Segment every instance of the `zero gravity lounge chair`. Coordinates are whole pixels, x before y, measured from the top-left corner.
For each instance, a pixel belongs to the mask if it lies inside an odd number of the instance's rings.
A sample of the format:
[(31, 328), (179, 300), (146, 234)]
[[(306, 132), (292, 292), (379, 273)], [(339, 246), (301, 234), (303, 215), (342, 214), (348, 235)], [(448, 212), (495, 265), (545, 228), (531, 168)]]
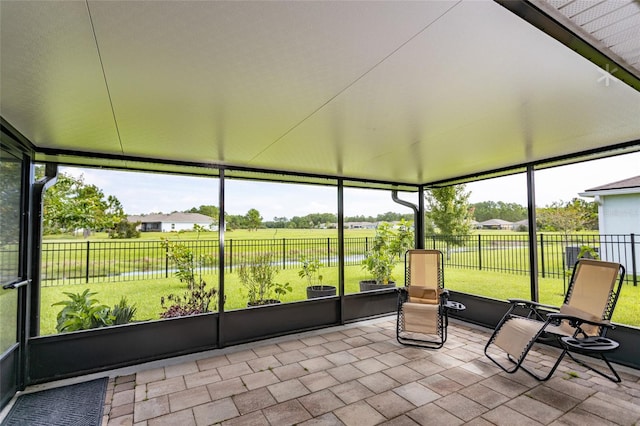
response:
[[(500, 321), (485, 347), (485, 354), (496, 364), (507, 373), (513, 373), (520, 368), (537, 379), (543, 381), (548, 380), (554, 373), (564, 356), (567, 355), (577, 363), (615, 382), (620, 382), (620, 377), (606, 358), (605, 353), (618, 347), (617, 343), (605, 337), (606, 331), (613, 326), (609, 322), (616, 304), (625, 274), (624, 267), (618, 263), (581, 259), (575, 264), (563, 304), (560, 308), (523, 300), (510, 300), (511, 307)], [(536, 341), (550, 341), (555, 339), (562, 351), (546, 376), (541, 376), (523, 365), (525, 358)], [(573, 356), (570, 351), (578, 353), (597, 356), (603, 360), (613, 375), (609, 375), (598, 370)]]
[(437, 349), (443, 346), (447, 338), (447, 326), (448, 321), (447, 312), (449, 308), (460, 310), (465, 309), (461, 304), (448, 301), (448, 293), (444, 288), (443, 257), (441, 252), (437, 250), (414, 249), (406, 252), (405, 257), (405, 287), (399, 289), (397, 323), (397, 341), (402, 344), (433, 349)]

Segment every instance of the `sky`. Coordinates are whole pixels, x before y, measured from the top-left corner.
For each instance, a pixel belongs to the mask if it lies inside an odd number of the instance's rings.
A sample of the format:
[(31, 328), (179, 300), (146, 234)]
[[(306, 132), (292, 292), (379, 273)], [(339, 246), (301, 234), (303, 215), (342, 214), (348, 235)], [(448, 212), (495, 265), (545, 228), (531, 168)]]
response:
[[(101, 188), (106, 195), (114, 195), (120, 200), (127, 214), (169, 213), (173, 211), (181, 211), (202, 205), (218, 205), (218, 179), (85, 168), (60, 167), (60, 171), (77, 177), (82, 175), (86, 183), (93, 184)], [(314, 186), (244, 181), (226, 179), (226, 208), (229, 214), (244, 215), (250, 208), (256, 208), (265, 221), (278, 217), (304, 216), (310, 213), (337, 213), (337, 192), (335, 188)], [(535, 174), (536, 205), (542, 207), (558, 201), (568, 201), (587, 189), (640, 175), (640, 152), (538, 171)], [(470, 183), (465, 188), (471, 193), (469, 202), (497, 201), (527, 205), (525, 174), (511, 176)], [(368, 215), (375, 216), (389, 211), (411, 213), (409, 209), (393, 202), (389, 191), (345, 188), (345, 216)], [(417, 204), (417, 194), (401, 193), (400, 198)]]

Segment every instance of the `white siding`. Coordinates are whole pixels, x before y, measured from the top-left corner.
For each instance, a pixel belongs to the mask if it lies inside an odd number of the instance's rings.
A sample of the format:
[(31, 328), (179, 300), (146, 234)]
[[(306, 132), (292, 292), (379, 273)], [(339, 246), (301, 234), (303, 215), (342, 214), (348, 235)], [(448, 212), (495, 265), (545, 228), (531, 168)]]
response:
[[(616, 195), (601, 196), (602, 204), (599, 208), (599, 229), (601, 234), (614, 235), (626, 235), (635, 234), (636, 241), (640, 241), (640, 194), (622, 194)], [(608, 250), (601, 250), (603, 260), (615, 261), (623, 264), (630, 274), (632, 270), (631, 247), (628, 246), (623, 249), (611, 248)], [(636, 266), (640, 268), (640, 246), (636, 243)]]
[(162, 225), (162, 232), (181, 231), (181, 230), (188, 231), (193, 230), (194, 224), (195, 223), (179, 223), (163, 222)]

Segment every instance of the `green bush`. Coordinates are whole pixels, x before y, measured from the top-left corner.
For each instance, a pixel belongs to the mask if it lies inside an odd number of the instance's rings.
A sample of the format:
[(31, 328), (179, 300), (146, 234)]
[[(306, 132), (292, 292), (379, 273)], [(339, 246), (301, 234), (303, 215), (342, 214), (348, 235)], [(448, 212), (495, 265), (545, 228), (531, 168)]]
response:
[(275, 277), (278, 272), (278, 268), (273, 264), (271, 254), (257, 256), (253, 263), (241, 265), (238, 271), (240, 281), (247, 291), (248, 301), (248, 305), (258, 305), (267, 304), (283, 296), (292, 291), (292, 288), (288, 282), (283, 284), (275, 282)]
[(393, 279), (392, 272), (395, 266), (400, 260), (402, 255), (413, 246), (414, 240), (413, 233), (410, 222), (402, 220), (395, 230), (391, 224), (385, 222), (378, 225), (371, 249), (366, 253), (365, 258), (362, 262), (362, 266), (375, 280), (377, 284), (387, 284)]
[[(206, 289), (207, 284), (200, 273), (196, 276), (196, 258), (192, 250), (183, 243), (179, 242), (171, 241), (165, 239), (161, 242), (167, 251), (169, 259), (175, 263), (177, 267), (175, 274), (182, 283), (186, 283), (188, 291), (181, 295), (177, 295), (172, 293), (165, 297), (161, 296), (161, 305), (164, 310), (160, 315), (161, 318), (170, 318), (197, 314), (209, 312), (209, 306), (213, 301), (215, 305), (217, 290), (214, 288)], [(200, 265), (206, 261), (206, 256), (202, 255), (197, 259)]]
[(52, 304), (52, 306), (64, 306), (57, 315), (57, 321), (56, 330), (59, 332), (69, 332), (96, 328), (114, 325), (125, 324), (132, 321), (137, 309), (135, 305), (129, 306), (125, 297), (123, 296), (118, 304), (111, 309), (106, 305), (100, 304), (98, 300), (92, 297), (98, 293), (92, 293), (88, 288), (82, 293), (75, 293), (63, 292), (71, 299), (62, 301)]
[(140, 238), (141, 232), (137, 229), (141, 222), (136, 222), (134, 223), (128, 222), (126, 218), (123, 218), (120, 222), (116, 223), (113, 229), (109, 230), (108, 233), (109, 238), (114, 239), (121, 239)]

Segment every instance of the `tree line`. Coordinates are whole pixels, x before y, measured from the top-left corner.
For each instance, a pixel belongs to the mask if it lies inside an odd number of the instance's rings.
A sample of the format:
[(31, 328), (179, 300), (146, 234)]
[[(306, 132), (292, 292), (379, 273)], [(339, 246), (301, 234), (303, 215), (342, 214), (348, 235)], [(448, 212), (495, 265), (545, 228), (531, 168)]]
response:
[[(43, 225), (45, 234), (64, 234), (83, 230), (85, 237), (92, 231), (107, 231), (112, 238), (130, 238), (138, 236), (137, 224), (128, 223), (121, 203), (115, 196), (106, 194), (96, 186), (85, 182), (82, 176), (77, 178), (62, 172), (53, 186), (46, 191), (44, 199), (44, 212)], [(450, 187), (435, 188), (425, 192), (427, 212), (425, 216), (426, 232), (448, 235), (459, 235), (471, 232), (471, 219), (481, 222), (490, 219), (499, 219), (516, 222), (527, 218), (527, 207), (514, 203), (489, 201), (469, 203), (470, 192), (465, 191), (465, 185), (455, 185)], [(536, 209), (537, 229), (548, 232), (567, 232), (598, 229), (598, 209), (596, 203), (575, 198), (567, 202), (559, 201), (545, 207)], [(253, 208), (243, 215), (224, 214), (227, 229), (248, 229), (271, 228), (306, 229), (335, 227), (338, 221), (336, 213), (312, 213), (304, 216), (278, 217), (265, 221), (257, 209)], [(361, 215), (345, 217), (344, 222), (391, 222), (413, 219), (413, 215), (393, 212), (388, 212), (374, 216)], [(211, 217), (214, 224), (218, 224), (219, 208), (213, 205), (202, 205), (183, 211), (187, 213), (198, 213)]]

